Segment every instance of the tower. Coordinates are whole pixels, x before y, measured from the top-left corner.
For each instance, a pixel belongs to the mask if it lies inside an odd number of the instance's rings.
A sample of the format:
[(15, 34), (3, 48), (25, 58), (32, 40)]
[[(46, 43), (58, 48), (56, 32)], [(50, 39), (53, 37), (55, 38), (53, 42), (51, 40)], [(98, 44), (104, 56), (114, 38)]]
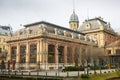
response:
[(71, 16), (70, 15), (69, 25), (70, 29), (74, 30), (75, 31), (78, 29), (79, 25), (79, 20), (77, 14), (75, 14), (74, 1), (74, 0), (73, 1), (73, 12)]
[(78, 29), (79, 25), (79, 21), (78, 17), (75, 13), (75, 11), (73, 11), (72, 15), (70, 17), (69, 23), (70, 29), (77, 31), (76, 30)]

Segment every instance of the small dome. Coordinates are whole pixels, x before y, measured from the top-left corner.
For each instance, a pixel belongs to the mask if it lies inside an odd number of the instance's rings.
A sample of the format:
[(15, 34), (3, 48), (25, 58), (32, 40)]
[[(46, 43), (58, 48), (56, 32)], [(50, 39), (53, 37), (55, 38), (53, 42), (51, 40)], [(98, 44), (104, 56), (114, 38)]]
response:
[(76, 15), (74, 11), (73, 12), (73, 13), (70, 17), (70, 18), (69, 22), (76, 21), (74, 22), (79, 22), (78, 16)]

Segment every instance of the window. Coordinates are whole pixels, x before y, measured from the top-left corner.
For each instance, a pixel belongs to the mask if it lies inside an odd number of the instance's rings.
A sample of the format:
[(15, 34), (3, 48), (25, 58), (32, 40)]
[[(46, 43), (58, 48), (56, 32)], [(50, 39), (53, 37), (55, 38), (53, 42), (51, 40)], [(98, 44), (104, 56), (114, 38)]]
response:
[(77, 24), (74, 24), (74, 28), (76, 25)]
[(25, 63), (26, 61), (26, 46), (22, 45), (21, 47), (20, 45), (20, 63)]
[(31, 44), (30, 47), (30, 63), (36, 63), (36, 57), (37, 53), (36, 55), (37, 51), (37, 45), (35, 44)]
[(111, 54), (111, 50), (109, 50), (108, 49), (107, 54)]
[(119, 55), (120, 55), (120, 49), (116, 49), (116, 54)]
[(20, 54), (25, 54), (26, 52), (26, 46), (20, 46)]
[(2, 48), (0, 48), (0, 54), (2, 52)]
[(48, 46), (48, 63), (55, 63), (55, 46), (51, 44)]
[(91, 25), (92, 24), (88, 23), (86, 25), (86, 29), (90, 29)]
[(3, 42), (5, 42), (5, 38), (3, 38)]

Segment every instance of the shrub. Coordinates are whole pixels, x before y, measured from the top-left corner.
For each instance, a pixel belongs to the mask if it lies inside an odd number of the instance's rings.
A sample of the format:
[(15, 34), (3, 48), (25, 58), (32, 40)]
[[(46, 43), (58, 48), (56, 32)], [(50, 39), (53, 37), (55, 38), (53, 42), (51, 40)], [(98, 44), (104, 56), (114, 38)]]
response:
[(117, 66), (112, 66), (109, 68), (113, 69), (117, 68)]
[(96, 70), (100, 68), (97, 66), (91, 66), (90, 69), (92, 70)]
[(89, 78), (89, 75), (85, 74), (81, 74), (81, 78)]
[(62, 71), (84, 71), (84, 67), (76, 66), (67, 66), (69, 67), (64, 67), (66, 68)]
[(107, 66), (101, 66), (101, 69), (108, 69)]

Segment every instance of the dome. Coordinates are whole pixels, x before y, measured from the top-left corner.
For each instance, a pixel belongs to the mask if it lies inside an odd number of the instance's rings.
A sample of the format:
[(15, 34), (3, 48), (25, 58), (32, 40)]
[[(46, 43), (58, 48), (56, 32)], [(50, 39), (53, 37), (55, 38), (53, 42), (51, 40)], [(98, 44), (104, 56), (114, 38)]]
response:
[(72, 21), (79, 22), (78, 16), (76, 15), (74, 11), (73, 12), (73, 13), (70, 17), (69, 23), (70, 22)]

